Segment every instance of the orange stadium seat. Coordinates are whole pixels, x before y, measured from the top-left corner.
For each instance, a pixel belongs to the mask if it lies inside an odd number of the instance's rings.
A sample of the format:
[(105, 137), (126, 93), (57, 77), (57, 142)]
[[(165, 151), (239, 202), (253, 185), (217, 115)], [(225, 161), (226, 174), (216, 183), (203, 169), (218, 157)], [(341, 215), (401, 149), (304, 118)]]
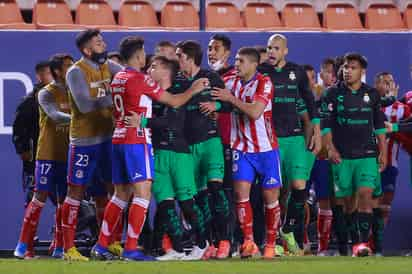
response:
[(106, 1), (102, 0), (82, 0), (80, 4), (78, 5), (76, 13), (76, 17), (75, 24), (91, 27), (96, 27), (104, 29), (114, 29), (118, 28), (116, 24), (113, 12), (111, 7)]
[(219, 29), (234, 30), (239, 29), (243, 27), (240, 12), (238, 8), (234, 4), (227, 2), (212, 2), (214, 3), (209, 3), (206, 9), (206, 29)]
[(365, 27), (372, 30), (397, 30), (406, 28), (402, 19), (401, 14), (399, 10), (395, 5), (391, 4), (371, 4), (366, 11), (365, 20)]
[(320, 24), (319, 19), (315, 10), (313, 6), (305, 3), (288, 3), (284, 8), (282, 12), (282, 20), (286, 28), (303, 29), (320, 29)]
[(247, 4), (244, 9), (244, 16), (245, 24), (246, 28), (251, 29), (272, 29), (281, 28), (282, 26), (280, 19), (276, 10), (271, 4), (267, 3), (252, 3)]
[(138, 28), (155, 28), (160, 27), (156, 16), (156, 12), (150, 2), (145, 1), (133, 0), (125, 0), (121, 5), (119, 11), (119, 25), (123, 27)]
[(352, 5), (348, 4), (329, 4), (323, 14), (323, 27), (328, 29), (335, 30), (362, 30), (363, 28), (359, 15), (356, 9)]
[(42, 29), (69, 29), (76, 28), (76, 25), (73, 24), (73, 19), (69, 8), (67, 4), (62, 0), (38, 0), (34, 7), (33, 12), (33, 22), (37, 28)]
[(167, 2), (164, 6), (161, 11), (161, 24), (163, 27), (170, 28), (188, 29), (197, 30), (199, 29), (199, 17), (198, 13), (195, 8), (190, 2), (176, 1), (170, 1), (172, 2)]
[(15, 0), (0, 0), (0, 29), (5, 29), (3, 28), (12, 29), (32, 29), (34, 26), (30, 24), (26, 24), (23, 19), (22, 15), (17, 4)]
[(404, 12), (404, 20), (406, 25), (408, 29), (412, 29), (412, 4), (411, 4), (407, 6)]

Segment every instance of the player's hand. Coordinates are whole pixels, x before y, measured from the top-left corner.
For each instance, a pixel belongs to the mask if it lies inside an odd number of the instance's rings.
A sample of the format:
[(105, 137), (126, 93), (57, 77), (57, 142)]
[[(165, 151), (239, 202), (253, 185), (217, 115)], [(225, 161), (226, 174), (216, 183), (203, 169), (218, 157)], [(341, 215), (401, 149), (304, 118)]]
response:
[(209, 115), (216, 111), (216, 102), (200, 102), (199, 105), (201, 113), (206, 114), (204, 115)]
[(389, 122), (385, 122), (387, 121), (383, 122), (385, 123), (386, 132), (388, 133), (392, 133), (393, 131), (393, 124)]
[(227, 102), (232, 102), (234, 98), (234, 97), (231, 92), (227, 89), (224, 89), (216, 87), (212, 90), (211, 94), (214, 100), (217, 100)]
[(20, 156), (21, 160), (24, 161), (30, 161), (30, 163), (33, 159), (33, 155), (32, 151), (26, 151), (20, 154)]
[(379, 172), (383, 172), (386, 169), (387, 165), (387, 157), (385, 152), (380, 152), (378, 158), (379, 168)]
[(135, 113), (137, 112), (129, 111), (130, 115), (126, 116), (125, 116), (124, 120), (125, 126), (131, 128), (129, 127), (136, 128), (140, 128), (141, 124), (141, 114)]
[(330, 161), (334, 164), (339, 164), (343, 161), (342, 160), (340, 153), (336, 150), (337, 149), (333, 147), (328, 150), (328, 157)]
[(399, 89), (399, 85), (394, 82), (391, 82), (389, 85), (388, 90), (389, 88), (389, 95), (397, 97)]
[(199, 93), (209, 87), (210, 87), (210, 84), (209, 79), (205, 78), (200, 78), (196, 80), (192, 83), (190, 90), (191, 88), (192, 93), (195, 94)]
[(316, 155), (321, 151), (322, 147), (321, 134), (320, 134), (315, 131), (313, 135), (311, 136), (308, 148), (314, 155)]

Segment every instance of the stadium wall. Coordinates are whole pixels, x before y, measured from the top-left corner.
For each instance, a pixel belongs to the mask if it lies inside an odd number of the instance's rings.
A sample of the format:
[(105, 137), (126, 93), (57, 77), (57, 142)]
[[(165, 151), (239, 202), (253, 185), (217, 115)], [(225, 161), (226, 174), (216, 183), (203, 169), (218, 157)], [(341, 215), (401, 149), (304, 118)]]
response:
[[(11, 127), (16, 107), (22, 96), (31, 91), (35, 80), (34, 73), (34, 66), (37, 61), (46, 59), (51, 55), (58, 52), (67, 52), (79, 57), (74, 41), (76, 32), (68, 31), (0, 31), (0, 40), (2, 44), (0, 53), (0, 183), (2, 187), (0, 202), (1, 215), (0, 220), (0, 249), (12, 249), (16, 244), (23, 215), (23, 196), (21, 184), (21, 163), (14, 150), (11, 140)], [(318, 70), (321, 61), (324, 57), (341, 55), (349, 51), (357, 51), (365, 55), (369, 61), (369, 67), (367, 75), (367, 83), (373, 83), (373, 75), (380, 71), (386, 71), (393, 72), (396, 80), (400, 85), (400, 94), (412, 88), (411, 74), (412, 62), (412, 33), (337, 33), (305, 32), (293, 33), (285, 33), (289, 39), (289, 60), (302, 64), (312, 64)], [(411, 211), (412, 199), (412, 192), (409, 163), (409, 158), (403, 153), (400, 159), (401, 173), (394, 203), (392, 217), (385, 233), (385, 246), (387, 250), (412, 249), (412, 234), (409, 229), (412, 225)], [(105, 32), (104, 37), (108, 45), (108, 51), (117, 49), (120, 39), (126, 35), (135, 34), (143, 35), (146, 41), (145, 47), (147, 52), (151, 52), (157, 41), (162, 40), (170, 40), (175, 42), (186, 39), (198, 40), (206, 48), (211, 33), (205, 32), (146, 32), (142, 33), (114, 32)], [(259, 32), (237, 32), (226, 34), (233, 40), (233, 53), (241, 46), (265, 45), (270, 33)], [(50, 225), (53, 219), (53, 210), (49, 207), (43, 213), (39, 230), (40, 239), (49, 239)], [(203, 65), (208, 64), (204, 56)]]

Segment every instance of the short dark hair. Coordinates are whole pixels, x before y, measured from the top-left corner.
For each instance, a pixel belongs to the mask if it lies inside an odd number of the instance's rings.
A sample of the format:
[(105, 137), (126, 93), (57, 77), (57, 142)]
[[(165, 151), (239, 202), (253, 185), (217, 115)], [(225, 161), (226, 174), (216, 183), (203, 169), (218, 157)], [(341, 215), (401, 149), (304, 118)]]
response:
[(265, 46), (264, 46), (259, 45), (255, 46), (255, 48), (260, 54), (265, 53), (267, 53), (267, 47)]
[(109, 52), (107, 56), (108, 58), (117, 57), (119, 59), (121, 59), (120, 53), (117, 51), (112, 51), (110, 52)]
[(43, 60), (38, 62), (37, 62), (35, 66), (35, 72), (37, 73), (44, 69), (49, 68), (50, 68), (50, 66), (49, 61)]
[(179, 71), (179, 65), (178, 61), (169, 59), (167, 57), (158, 55), (156, 55), (152, 57), (151, 62), (158, 61), (170, 71), (171, 79), (172, 83), (174, 81)]
[(160, 41), (156, 44), (156, 48), (159, 47), (171, 47), (175, 48), (176, 47), (175, 44), (174, 45), (171, 41), (163, 40), (161, 41)]
[(181, 49), (183, 53), (187, 55), (189, 59), (193, 59), (196, 66), (200, 66), (202, 61), (203, 53), (201, 46), (199, 43), (193, 40), (185, 40), (187, 41), (182, 41), (177, 44), (176, 47)]
[(74, 61), (74, 59), (70, 54), (64, 53), (59, 53), (51, 56), (49, 60), (49, 64), (51, 72), (52, 75), (55, 80), (57, 77), (55, 70), (61, 70), (66, 59), (71, 59), (69, 60)]
[(346, 55), (345, 53), (344, 60), (346, 62), (355, 61), (359, 62), (359, 63), (363, 69), (366, 69), (368, 65), (367, 58), (362, 55), (358, 53), (347, 53)]
[(212, 40), (221, 41), (223, 46), (226, 50), (231, 50), (231, 41), (229, 37), (223, 34), (215, 34), (209, 39)]
[(101, 34), (101, 31), (98, 29), (88, 29), (78, 33), (76, 37), (76, 45), (78, 49), (82, 52), (83, 49), (88, 42), (93, 38)]
[(305, 72), (310, 71), (315, 71), (315, 70), (313, 66), (309, 64), (306, 64), (302, 66), (305, 71)]
[(326, 68), (326, 66), (331, 65), (334, 67), (335, 67), (335, 60), (333, 58), (329, 57), (324, 59), (323, 59), (321, 64), (321, 68)]
[(379, 79), (380, 80), (381, 77), (389, 75), (392, 75), (392, 73), (385, 71), (381, 72), (380, 72), (375, 75), (375, 81), (376, 83)]
[(252, 47), (243, 47), (238, 50), (237, 54), (241, 55), (245, 55), (249, 57), (253, 62), (260, 63), (260, 54), (257, 50), (256, 48)]
[(121, 40), (120, 45), (120, 54), (121, 58), (125, 61), (128, 61), (138, 50), (142, 50), (144, 45), (144, 40), (142, 37), (138, 36), (128, 36)]

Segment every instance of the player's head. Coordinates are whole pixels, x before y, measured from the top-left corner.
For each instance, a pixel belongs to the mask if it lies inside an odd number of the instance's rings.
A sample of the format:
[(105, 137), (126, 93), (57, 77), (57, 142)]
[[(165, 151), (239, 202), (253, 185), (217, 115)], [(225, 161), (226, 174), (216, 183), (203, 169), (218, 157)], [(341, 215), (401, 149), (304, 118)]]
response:
[(247, 80), (255, 74), (258, 66), (260, 62), (260, 56), (258, 51), (253, 47), (243, 47), (238, 50), (238, 51), (235, 58), (235, 66), (236, 72), (239, 77), (244, 79)]
[[(378, 91), (381, 97), (389, 94), (392, 86), (394, 85), (394, 79), (392, 74), (388, 72), (380, 72), (375, 75), (375, 87)], [(392, 94), (395, 96), (398, 94)]]
[(323, 60), (321, 66), (320, 77), (322, 80), (324, 87), (329, 87), (333, 86), (336, 82), (335, 62), (336, 61), (332, 58), (327, 58)]
[(128, 36), (121, 40), (120, 47), (119, 51), (122, 58), (126, 64), (136, 69), (140, 70), (144, 68), (146, 61), (146, 56), (144, 48), (144, 39), (139, 36)]
[(83, 56), (95, 62), (95, 63), (102, 64), (106, 62), (107, 58), (106, 44), (103, 39), (103, 38), (99, 29), (89, 29), (82, 31), (77, 35), (76, 40), (76, 44), (79, 50)]
[(119, 64), (122, 64), (122, 62), (120, 54), (118, 51), (112, 51), (108, 53), (108, 59), (110, 59), (110, 60)]
[(273, 34), (268, 40), (267, 47), (268, 57), (268, 61), (271, 65), (278, 66), (281, 62), (285, 61), (286, 55), (288, 54), (287, 39), (284, 35), (280, 34)]
[(164, 56), (169, 59), (177, 59), (176, 54), (176, 47), (172, 42), (168, 41), (161, 41), (156, 45), (155, 50), (155, 55), (159, 55)]
[(52, 56), (49, 60), (50, 67), (51, 73), (55, 81), (65, 82), (65, 77), (68, 69), (73, 65), (74, 61), (73, 57), (70, 55), (66, 53), (60, 53)]
[(170, 83), (172, 83), (176, 77), (177, 74), (179, 70), (179, 64), (176, 60), (172, 60), (167, 58), (164, 56), (154, 56), (151, 61), (151, 64), (148, 70), (148, 72), (153, 79), (157, 82), (159, 82), (163, 80), (170, 80)]
[(267, 48), (264, 46), (255, 46), (256, 50), (259, 52), (260, 56), (260, 62), (261, 64), (267, 62), (268, 60), (268, 55)]
[(181, 71), (188, 73), (191, 72), (194, 67), (200, 67), (202, 60), (203, 53), (200, 45), (198, 42), (191, 40), (187, 40), (185, 41), (179, 42), (176, 46), (176, 53), (179, 63)]
[(309, 81), (309, 85), (313, 91), (316, 84), (316, 72), (313, 66), (309, 64), (305, 64), (307, 65), (303, 65), (303, 67), (305, 71)]
[(47, 61), (41, 61), (37, 63), (36, 62), (35, 69), (36, 78), (39, 83), (44, 85), (50, 83), (53, 79), (51, 74), (49, 62)]
[(344, 56), (338, 56), (334, 58), (335, 62), (335, 70), (337, 81), (343, 81), (343, 72)]
[(357, 53), (349, 53), (344, 56), (343, 73), (343, 77), (345, 82), (350, 85), (361, 82), (362, 78), (362, 77), (366, 72), (367, 65), (367, 61), (365, 57)]
[(211, 69), (215, 71), (218, 71), (226, 66), (230, 56), (231, 50), (231, 41), (229, 37), (223, 34), (214, 34), (210, 39), (208, 46), (207, 56), (208, 58), (208, 64)]

